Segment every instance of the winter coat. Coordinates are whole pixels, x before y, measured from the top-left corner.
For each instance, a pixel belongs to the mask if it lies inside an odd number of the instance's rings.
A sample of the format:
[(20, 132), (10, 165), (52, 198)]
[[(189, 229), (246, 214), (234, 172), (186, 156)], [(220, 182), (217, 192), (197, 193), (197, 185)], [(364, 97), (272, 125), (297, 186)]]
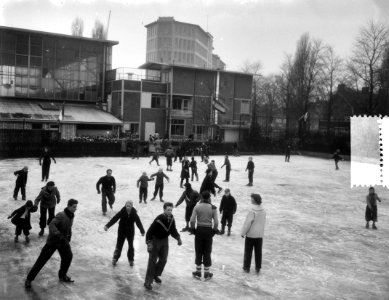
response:
[(186, 179), (190, 177), (189, 170), (189, 163), (188, 161), (184, 161), (182, 164), (181, 176), (180, 176), (182, 179)]
[(236, 213), (237, 205), (236, 201), (234, 197), (230, 195), (229, 196), (225, 195), (222, 198), (219, 209), (220, 213), (230, 214), (234, 214)]
[(108, 175), (101, 177), (96, 184), (96, 188), (99, 193), (100, 191), (100, 184), (101, 184), (103, 189), (108, 190), (112, 190), (115, 194), (116, 188), (116, 182), (114, 177), (112, 176), (106, 176)]
[(177, 202), (175, 206), (178, 207), (185, 199), (187, 206), (192, 206), (194, 207), (197, 203), (199, 201), (200, 197), (199, 193), (191, 188), (189, 188), (184, 191), (181, 196)]
[(379, 198), (377, 194), (375, 193), (372, 195), (370, 195), (370, 194), (366, 196), (366, 200), (367, 206), (369, 206), (370, 209), (373, 206), (377, 206), (377, 200), (379, 200)]
[(241, 234), (242, 236), (246, 236), (250, 238), (263, 238), (264, 234), (264, 230), (266, 217), (266, 213), (264, 209), (261, 205), (253, 205), (252, 210), (248, 212), (244, 223), (242, 227)]
[(204, 191), (208, 191), (213, 194), (215, 194), (214, 180), (212, 176), (208, 176), (208, 174), (204, 179), (201, 186), (200, 190), (200, 194)]
[(71, 239), (72, 233), (72, 229), (74, 214), (70, 212), (66, 207), (62, 212), (58, 213), (50, 223), (49, 226), (49, 234), (46, 243), (49, 245), (59, 248), (64, 246), (68, 246)]
[(174, 155), (175, 155), (173, 150), (171, 149), (167, 149), (165, 152), (165, 157), (170, 158), (174, 157)]
[(51, 159), (53, 159), (55, 163), (56, 162), (54, 157), (53, 157), (49, 151), (47, 152), (42, 152), (42, 153), (39, 159), (39, 163), (41, 164), (43, 158), (43, 165), (50, 165), (51, 163)]
[(137, 184), (138, 188), (139, 187), (139, 183), (141, 188), (147, 188), (148, 186), (148, 181), (152, 181), (154, 179), (150, 179), (147, 175), (143, 175), (138, 179)]
[(134, 224), (135, 222), (137, 226), (141, 233), (142, 234), (146, 233), (143, 227), (143, 226), (135, 208), (133, 207), (132, 207), (129, 215), (127, 212), (126, 207), (123, 207), (106, 225), (108, 228), (115, 224), (119, 219), (118, 233), (121, 233), (134, 235), (135, 229)]
[(189, 165), (189, 166), (192, 170), (193, 171), (197, 170), (197, 162), (194, 160), (192, 160)]
[[(12, 217), (11, 221), (14, 225), (18, 226), (20, 220), (22, 215), (25, 213), (26, 209), (26, 205), (24, 205), (12, 212), (10, 216)], [(25, 219), (27, 228), (25, 228), (29, 230), (33, 227), (31, 227), (30, 218), (30, 213), (33, 213), (37, 211), (37, 207), (35, 206), (33, 206), (27, 213), (24, 219)]]
[(195, 206), (190, 219), (191, 227), (191, 228), (195, 228), (195, 224), (197, 220), (197, 226), (204, 227), (209, 227), (215, 229), (213, 230), (217, 230), (218, 224), (218, 222), (217, 207), (209, 203), (205, 202), (202, 202)]
[(343, 159), (342, 158), (338, 153), (337, 154), (336, 152), (333, 156), (333, 159), (337, 162)]
[(223, 165), (222, 164), (222, 168), (224, 166), (226, 166), (226, 169), (231, 169), (231, 164), (228, 158), (226, 158)]
[(54, 186), (50, 192), (47, 187), (43, 187), (34, 202), (34, 206), (37, 206), (40, 201), (40, 206), (46, 208), (54, 208), (60, 201), (60, 194), (57, 188), (57, 187)]
[(162, 172), (159, 172), (155, 173), (150, 176), (151, 178), (156, 177), (156, 185), (164, 184), (163, 183), (163, 178), (167, 178), (165, 179), (169, 180), (169, 177)]
[(149, 228), (146, 234), (146, 243), (147, 243), (153, 240), (153, 238), (161, 239), (165, 239), (166, 238), (170, 235), (177, 240), (179, 240), (180, 236), (178, 232), (177, 231), (175, 221), (173, 216), (171, 216), (171, 219), (169, 223), (167, 216), (164, 214), (159, 214), (161, 215), (157, 216)]
[(14, 175), (17, 176), (16, 182), (22, 185), (26, 185), (28, 176), (28, 171), (25, 172), (22, 168), (21, 170), (16, 171), (15, 170)]
[(253, 162), (251, 161), (250, 160), (247, 164), (246, 170), (253, 171), (254, 171), (255, 166)]

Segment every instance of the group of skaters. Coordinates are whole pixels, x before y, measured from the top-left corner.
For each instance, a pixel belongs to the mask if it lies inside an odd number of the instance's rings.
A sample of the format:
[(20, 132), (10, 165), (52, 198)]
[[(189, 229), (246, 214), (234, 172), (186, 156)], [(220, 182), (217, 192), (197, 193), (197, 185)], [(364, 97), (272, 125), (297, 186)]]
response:
[[(134, 250), (133, 243), (136, 225), (145, 239), (149, 256), (144, 285), (146, 289), (151, 290), (153, 282), (161, 284), (161, 276), (167, 261), (169, 246), (168, 235), (176, 239), (180, 246), (182, 243), (172, 211), (184, 202), (186, 203), (185, 216), (186, 226), (181, 230), (194, 235), (196, 269), (191, 273), (195, 278), (209, 280), (214, 276), (210, 269), (212, 262), (211, 256), (214, 234), (224, 235), (227, 227), (227, 236), (231, 234), (233, 217), (237, 210), (237, 203), (230, 190), (226, 188), (218, 209), (211, 201), (211, 195), (216, 196), (216, 189), (220, 192), (224, 189), (215, 183), (218, 174), (214, 160), (209, 161), (209, 155), (204, 155), (201, 160), (209, 165), (199, 191), (194, 190), (189, 182), (189, 169), (193, 170), (191, 180), (198, 180), (197, 163), (193, 156), (190, 161), (184, 156), (181, 161), (182, 168), (180, 186), (185, 189), (175, 205), (171, 202), (164, 202), (163, 197), (164, 180), (169, 181), (169, 177), (160, 169), (149, 177), (144, 172), (137, 182), (139, 189), (139, 202), (147, 203), (148, 181), (155, 181), (155, 188), (151, 202), (159, 195), (159, 201), (163, 203), (163, 213), (158, 215), (146, 232), (132, 201), (127, 201), (124, 207), (103, 227), (106, 231), (117, 222), (119, 222), (117, 241), (111, 264), (116, 265), (120, 257), (125, 240), (129, 241), (127, 256), (130, 266), (134, 266)], [(55, 216), (55, 207), (60, 201), (60, 192), (53, 181), (49, 181), (41, 190), (34, 202), (29, 200), (22, 206), (11, 213), (8, 217), (16, 227), (15, 234), (15, 243), (23, 231), (28, 244), (31, 227), (30, 214), (40, 210), (39, 224), (40, 228), (39, 236), (43, 236), (46, 225), (50, 228), (47, 240), (38, 258), (28, 274), (25, 283), (25, 288), (31, 288), (31, 283), (57, 249), (61, 257), (61, 265), (58, 274), (60, 282), (71, 282), (75, 281), (67, 274), (73, 256), (70, 245), (74, 215), (77, 209), (78, 201), (74, 199), (69, 200), (65, 209)], [(243, 270), (249, 273), (254, 250), (255, 272), (260, 273), (262, 261), (262, 246), (266, 216), (266, 212), (262, 206), (262, 197), (258, 194), (252, 194), (250, 199), (252, 207), (247, 214), (241, 230), (241, 235), (245, 240)], [(101, 196), (103, 216), (107, 214), (107, 204), (112, 208), (115, 201), (116, 182), (111, 169), (108, 169), (105, 176), (101, 177), (96, 184), (97, 191)], [(366, 200), (367, 204), (365, 216), (366, 222), (366, 229), (370, 227), (368, 222), (373, 221), (372, 229), (376, 229), (377, 215), (377, 201), (382, 201), (375, 192), (374, 188), (370, 187)], [(25, 189), (28, 173), (28, 166), (15, 172), (17, 179), (13, 198), (17, 200), (18, 189), (22, 190), (22, 199), (26, 200)], [(43, 158), (42, 173), (42, 181), (48, 181), (51, 161), (55, 160), (46, 147), (39, 161)], [(248, 186), (253, 186), (253, 175), (255, 166), (252, 157), (248, 157), (247, 169), (249, 182)], [(222, 167), (226, 166), (226, 176), (224, 182), (230, 182), (231, 163), (227, 154)], [(171, 171), (173, 155), (169, 153), (169, 148), (166, 155), (167, 169)], [(218, 210), (221, 216), (221, 230), (219, 230)]]

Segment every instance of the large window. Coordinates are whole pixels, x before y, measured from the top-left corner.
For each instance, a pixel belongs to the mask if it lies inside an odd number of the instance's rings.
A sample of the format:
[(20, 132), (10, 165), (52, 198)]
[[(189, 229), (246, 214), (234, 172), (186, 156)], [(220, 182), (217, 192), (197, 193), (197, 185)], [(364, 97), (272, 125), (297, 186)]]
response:
[(176, 119), (172, 119), (171, 122), (171, 136), (184, 136), (185, 129), (184, 131), (185, 124), (185, 121), (183, 120)]
[(208, 136), (208, 127), (203, 125), (194, 125), (193, 128), (194, 140), (206, 140)]
[(243, 114), (250, 114), (250, 102), (248, 101), (241, 101), (241, 109), (240, 113)]
[(165, 108), (166, 98), (166, 96), (165, 95), (161, 95), (153, 94), (151, 98), (151, 108)]
[(177, 110), (183, 110), (185, 111), (190, 110), (190, 103), (191, 97), (187, 96), (173, 96), (172, 109)]

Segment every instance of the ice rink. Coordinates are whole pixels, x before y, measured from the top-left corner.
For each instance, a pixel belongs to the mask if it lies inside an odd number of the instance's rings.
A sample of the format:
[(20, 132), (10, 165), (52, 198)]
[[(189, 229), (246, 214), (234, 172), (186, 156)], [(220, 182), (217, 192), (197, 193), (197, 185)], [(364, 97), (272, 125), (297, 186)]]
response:
[[(12, 211), (25, 203), (21, 200), (14, 201), (12, 197), (15, 181), (14, 171), (21, 169), (25, 165), (30, 166), (27, 187), (27, 199), (34, 200), (44, 183), (41, 182), (41, 170), (37, 159), (9, 159), (0, 161), (1, 174), (0, 187), (2, 207), (0, 211), (0, 299), (240, 299), (389, 299), (389, 191), (383, 188), (375, 188), (382, 201), (378, 206), (378, 230), (366, 229), (364, 217), (368, 187), (350, 188), (350, 162), (340, 162), (340, 171), (335, 171), (333, 160), (298, 156), (291, 156), (291, 163), (285, 163), (282, 156), (265, 156), (254, 156), (255, 170), (253, 187), (247, 187), (247, 156), (229, 157), (232, 165), (231, 182), (224, 183), (225, 169), (219, 169), (224, 160), (223, 156), (214, 156), (219, 173), (216, 182), (224, 188), (229, 187), (238, 204), (238, 209), (234, 218), (231, 237), (215, 235), (212, 254), (214, 278), (206, 283), (192, 278), (191, 272), (195, 270), (194, 259), (194, 237), (185, 231), (181, 233), (183, 245), (179, 247), (175, 239), (171, 238), (168, 262), (162, 275), (162, 285), (153, 284), (153, 291), (146, 291), (143, 286), (148, 256), (144, 239), (137, 228), (134, 241), (135, 253), (135, 267), (130, 267), (126, 258), (127, 244), (124, 245), (122, 255), (115, 267), (111, 263), (117, 235), (117, 223), (106, 232), (102, 229), (113, 215), (121, 209), (127, 200), (132, 199), (146, 231), (156, 216), (162, 212), (162, 203), (157, 200), (139, 205), (136, 181), (144, 170), (149, 175), (159, 170), (154, 161), (150, 167), (148, 157), (135, 160), (128, 158), (57, 158), (57, 164), (52, 163), (50, 177), (56, 184), (61, 194), (61, 203), (57, 205), (56, 212), (63, 211), (68, 199), (75, 197), (79, 202), (74, 221), (71, 245), (74, 257), (68, 274), (76, 281), (72, 284), (59, 283), (57, 275), (60, 260), (57, 251), (37, 276), (30, 291), (24, 290), (24, 280), (46, 241), (47, 228), (44, 237), (39, 237), (39, 211), (31, 216), (32, 229), (30, 234), (31, 242), (26, 245), (22, 234), (19, 244), (14, 243), (14, 225), (6, 218)], [(242, 272), (244, 240), (240, 235), (241, 226), (250, 206), (250, 193), (261, 193), (267, 217), (263, 247), (263, 261), (260, 276), (255, 274), (253, 264), (251, 273), (247, 274)], [(97, 194), (95, 184), (108, 168), (112, 168), (117, 184), (116, 201), (112, 210), (104, 217), (101, 211), (101, 195)], [(165, 172), (170, 178), (170, 183), (165, 183), (164, 200), (176, 203), (183, 191), (179, 186), (181, 166), (177, 161), (173, 166), (173, 172)], [(185, 202), (173, 211), (179, 231), (184, 225)], [(199, 181), (192, 183), (193, 188), (199, 190), (206, 167), (197, 156)], [(220, 203), (223, 192), (212, 201), (217, 207)], [(154, 189), (154, 182), (149, 182), (149, 200)], [(161, 156), (160, 165), (166, 170), (165, 159)]]

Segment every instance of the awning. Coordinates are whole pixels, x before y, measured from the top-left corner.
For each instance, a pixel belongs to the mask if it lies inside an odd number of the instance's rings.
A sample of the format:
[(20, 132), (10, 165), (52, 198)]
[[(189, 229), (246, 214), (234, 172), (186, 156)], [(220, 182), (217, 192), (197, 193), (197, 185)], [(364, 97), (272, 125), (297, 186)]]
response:
[[(63, 106), (62, 103), (53, 103), (36, 100), (22, 100), (0, 99), (0, 121), (19, 121), (42, 122), (57, 122)], [(122, 121), (118, 119), (109, 113), (99, 109), (93, 104), (64, 104), (64, 116), (61, 123), (105, 124), (116, 125), (122, 125)]]

